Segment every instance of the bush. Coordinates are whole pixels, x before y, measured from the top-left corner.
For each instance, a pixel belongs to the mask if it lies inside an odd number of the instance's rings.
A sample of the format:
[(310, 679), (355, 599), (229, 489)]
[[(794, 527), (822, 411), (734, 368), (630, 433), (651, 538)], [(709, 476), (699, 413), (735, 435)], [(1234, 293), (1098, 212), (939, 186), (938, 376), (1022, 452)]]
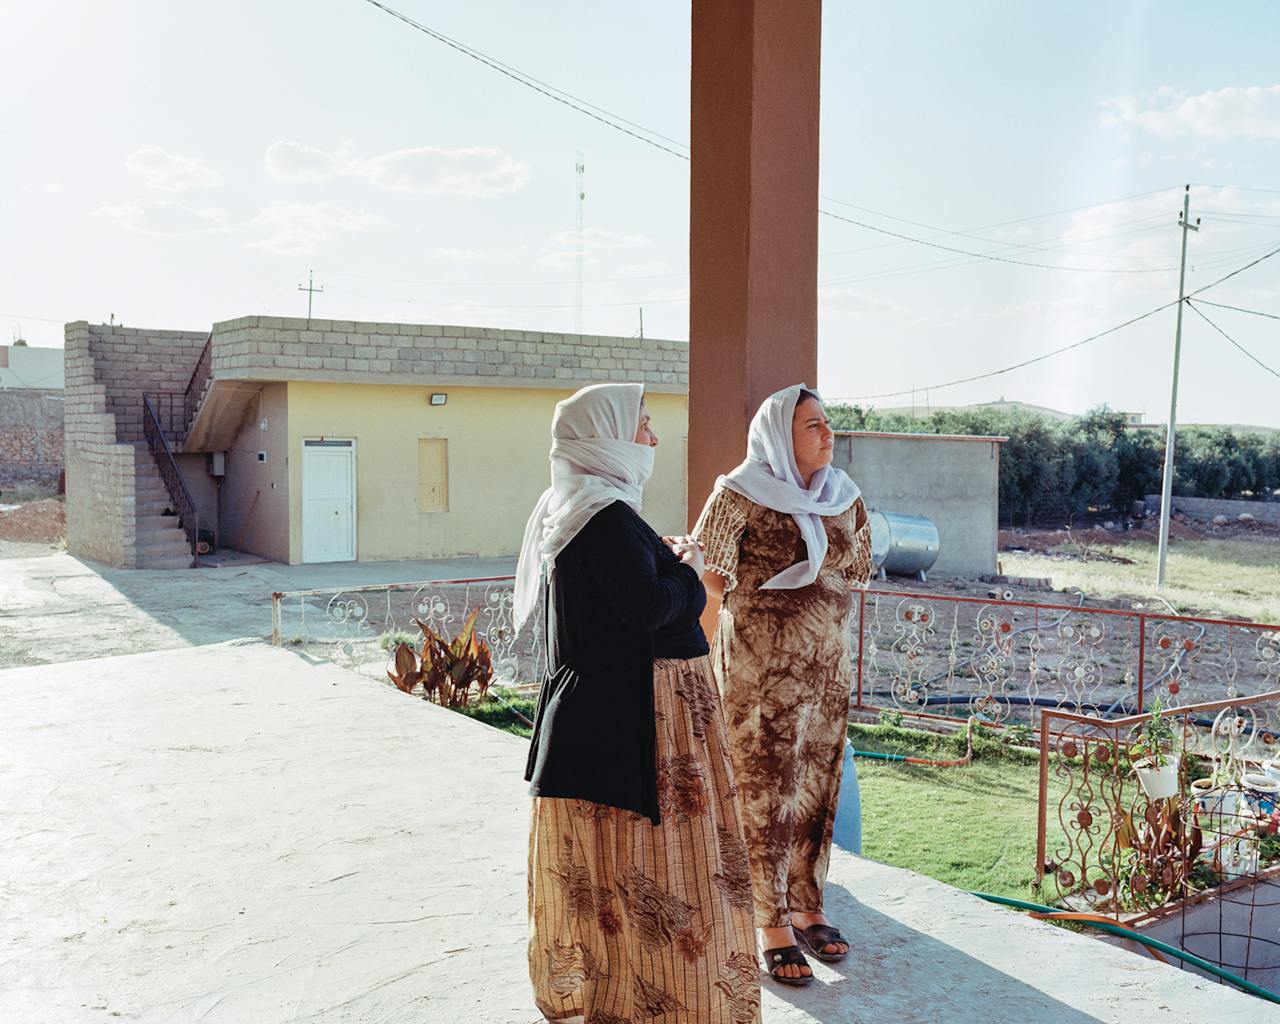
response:
[[(1000, 521), (1020, 525), (1069, 519), (1110, 510), (1127, 511), (1132, 502), (1161, 490), (1165, 439), (1162, 431), (1128, 429), (1123, 415), (1103, 407), (1063, 422), (1024, 412), (984, 408), (936, 412), (922, 420), (899, 414), (888, 415), (855, 405), (832, 404), (827, 411), (836, 429), (936, 434), (999, 435), (1010, 438), (1002, 447), (999, 489)], [(1280, 496), (1280, 484), (1280, 436), (1237, 432), (1225, 427), (1191, 427), (1178, 430), (1175, 452), (1174, 494), (1189, 497), (1223, 498)]]

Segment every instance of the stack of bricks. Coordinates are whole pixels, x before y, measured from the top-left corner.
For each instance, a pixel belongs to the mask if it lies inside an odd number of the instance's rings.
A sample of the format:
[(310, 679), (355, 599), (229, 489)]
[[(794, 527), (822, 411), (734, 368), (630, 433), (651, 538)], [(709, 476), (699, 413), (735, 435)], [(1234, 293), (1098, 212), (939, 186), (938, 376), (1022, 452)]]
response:
[(688, 343), (666, 340), (544, 333), (487, 328), (251, 316), (214, 325), (213, 376), (218, 379), (335, 381), (359, 383), (382, 383), (417, 378), (470, 386), (572, 389), (587, 384), (610, 381), (639, 381), (655, 392), (686, 393), (688, 388)]

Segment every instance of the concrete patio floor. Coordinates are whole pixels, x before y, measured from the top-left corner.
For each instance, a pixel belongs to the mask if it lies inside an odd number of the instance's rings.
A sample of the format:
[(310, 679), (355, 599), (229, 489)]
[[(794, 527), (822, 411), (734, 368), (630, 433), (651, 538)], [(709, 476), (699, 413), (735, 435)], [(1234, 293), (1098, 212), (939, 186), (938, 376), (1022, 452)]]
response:
[[(525, 971), (525, 852), (529, 803), (520, 777), (525, 742), (339, 669), (261, 643), (240, 643), (0, 671), (0, 1020), (25, 1024), (140, 1022), (267, 1024), (306, 1021), (535, 1023)], [(921, 876), (835, 853), (828, 910), (857, 941), (858, 955), (842, 966), (815, 965), (821, 983), (804, 990), (765, 989), (765, 1022), (1042, 1022), (1280, 1020), (1280, 1008), (1090, 938), (1019, 917)]]
[(239, 638), (270, 636), (272, 592), (512, 574), (515, 558), (461, 558), (448, 560), (338, 563), (288, 566), (276, 562), (181, 570), (118, 570), (59, 554), (44, 557), (0, 560), (0, 668), (75, 660), (90, 656), (116, 655), (208, 644)]

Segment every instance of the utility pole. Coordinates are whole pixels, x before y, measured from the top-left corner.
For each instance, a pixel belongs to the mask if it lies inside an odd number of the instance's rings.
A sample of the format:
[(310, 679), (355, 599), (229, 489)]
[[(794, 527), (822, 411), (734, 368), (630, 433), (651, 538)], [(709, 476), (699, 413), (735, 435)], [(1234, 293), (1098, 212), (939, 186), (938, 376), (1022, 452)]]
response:
[(315, 287), (313, 283), (313, 271), (309, 269), (308, 285), (304, 287), (302, 284), (298, 285), (298, 290), (308, 292), (308, 308), (307, 315), (308, 325), (311, 318), (312, 312), (312, 302), (314, 293), (324, 293), (324, 286)]
[(1199, 231), (1200, 218), (1193, 226), (1189, 221), (1189, 184), (1184, 190), (1184, 206), (1179, 220), (1182, 230), (1181, 257), (1170, 407), (1166, 441), (1162, 489), (1156, 586), (1164, 586), (1166, 577), (1166, 562), (1171, 512), (1180, 357), (1185, 281), (1187, 243), (1188, 231)]
[(581, 334), (583, 330), (583, 269), (584, 265), (583, 212), (583, 205), (585, 197), (584, 180), (585, 168), (583, 154), (580, 150), (576, 153), (577, 211), (576, 221), (577, 233), (576, 285), (576, 333)]
[(644, 338), (644, 330), (643, 307), (639, 307), (639, 337), (642, 341)]

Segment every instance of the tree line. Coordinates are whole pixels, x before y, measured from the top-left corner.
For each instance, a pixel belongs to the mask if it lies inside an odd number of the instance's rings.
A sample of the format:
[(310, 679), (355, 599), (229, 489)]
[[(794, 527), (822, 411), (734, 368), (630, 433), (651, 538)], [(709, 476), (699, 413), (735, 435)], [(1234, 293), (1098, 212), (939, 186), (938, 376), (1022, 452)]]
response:
[[(1000, 456), (999, 504), (1001, 521), (1021, 525), (1130, 509), (1133, 502), (1161, 490), (1166, 431), (1128, 428), (1124, 414), (1103, 407), (1067, 420), (1054, 420), (1025, 411), (982, 408), (935, 412), (923, 419), (835, 403), (827, 408), (833, 426), (840, 429), (937, 434), (1006, 436)], [(1280, 499), (1280, 435), (1238, 431), (1229, 427), (1189, 426), (1176, 431), (1173, 495), (1210, 498)]]

